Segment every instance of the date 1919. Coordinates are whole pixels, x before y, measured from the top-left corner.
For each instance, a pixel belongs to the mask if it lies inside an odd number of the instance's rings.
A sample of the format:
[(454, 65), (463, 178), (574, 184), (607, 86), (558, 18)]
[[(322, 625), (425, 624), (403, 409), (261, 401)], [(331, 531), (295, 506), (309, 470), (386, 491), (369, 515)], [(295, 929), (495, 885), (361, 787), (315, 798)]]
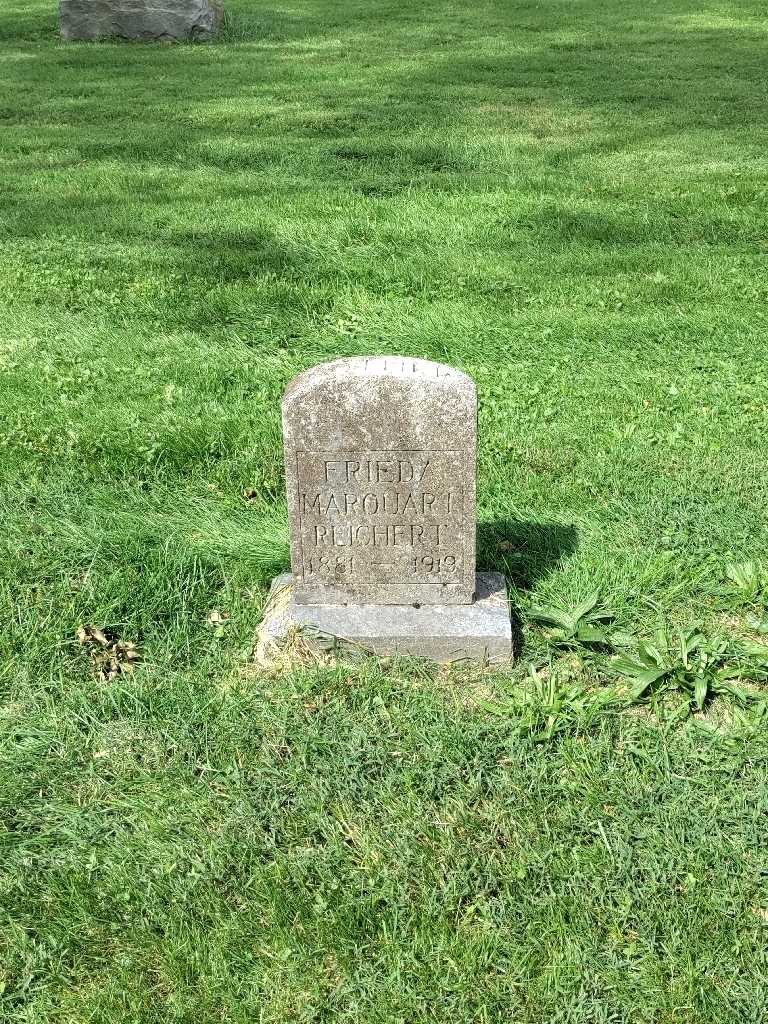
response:
[(410, 561), (412, 574), (453, 574), (456, 570), (456, 560), (455, 556), (449, 555), (441, 557), (435, 557), (430, 555), (426, 555), (419, 558), (415, 558)]

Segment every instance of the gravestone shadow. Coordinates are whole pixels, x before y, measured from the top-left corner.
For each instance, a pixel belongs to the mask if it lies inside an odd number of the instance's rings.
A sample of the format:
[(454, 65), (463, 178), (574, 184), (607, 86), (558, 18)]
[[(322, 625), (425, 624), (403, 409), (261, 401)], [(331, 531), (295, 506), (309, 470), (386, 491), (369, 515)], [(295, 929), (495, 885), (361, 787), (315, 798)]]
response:
[[(479, 570), (492, 570), (502, 573), (512, 589), (529, 590), (539, 581), (555, 570), (562, 560), (574, 552), (578, 545), (578, 532), (575, 526), (553, 523), (540, 523), (503, 518), (477, 523), (477, 565)], [(519, 657), (523, 648), (521, 617), (512, 599), (511, 613), (515, 658)]]

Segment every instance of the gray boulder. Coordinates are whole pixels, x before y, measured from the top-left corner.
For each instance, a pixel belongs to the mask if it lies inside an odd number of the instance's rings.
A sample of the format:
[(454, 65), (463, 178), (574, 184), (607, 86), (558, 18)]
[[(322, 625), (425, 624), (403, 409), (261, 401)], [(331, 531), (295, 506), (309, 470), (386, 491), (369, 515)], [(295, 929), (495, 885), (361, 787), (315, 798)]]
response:
[(113, 37), (150, 41), (207, 40), (212, 38), (223, 17), (223, 0), (60, 0), (60, 25), (62, 38), (73, 40), (90, 40)]

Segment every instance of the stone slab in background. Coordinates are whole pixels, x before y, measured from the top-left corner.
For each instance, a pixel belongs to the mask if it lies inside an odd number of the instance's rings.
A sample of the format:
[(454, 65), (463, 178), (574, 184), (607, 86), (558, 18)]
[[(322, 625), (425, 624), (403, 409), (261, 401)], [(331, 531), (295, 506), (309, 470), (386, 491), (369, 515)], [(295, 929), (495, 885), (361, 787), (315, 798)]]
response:
[(69, 40), (94, 40), (114, 37), (150, 41), (205, 41), (213, 37), (223, 17), (222, 0), (60, 0), (60, 25), (62, 37)]
[(510, 663), (513, 655), (510, 617), (504, 576), (495, 572), (477, 573), (474, 604), (468, 605), (337, 605), (309, 605), (296, 603), (293, 575), (284, 573), (273, 581), (263, 621), (259, 629), (257, 648), (259, 661), (264, 665), (278, 662), (292, 636), (300, 635), (303, 643), (326, 654), (330, 646), (343, 652), (344, 648), (361, 649), (379, 656), (405, 655), (423, 657), (439, 663), (460, 663), (500, 667)]

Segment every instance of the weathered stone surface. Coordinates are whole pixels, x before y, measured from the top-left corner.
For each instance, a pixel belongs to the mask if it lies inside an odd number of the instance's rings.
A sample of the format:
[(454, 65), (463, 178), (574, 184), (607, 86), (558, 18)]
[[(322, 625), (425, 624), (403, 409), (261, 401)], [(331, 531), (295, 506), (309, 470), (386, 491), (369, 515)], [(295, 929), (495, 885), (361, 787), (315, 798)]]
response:
[(454, 605), (472, 603), (475, 586), (475, 495), (477, 402), (475, 384), (466, 374), (439, 363), (400, 357), (358, 357), (321, 364), (301, 374), (289, 385), (283, 400), (283, 425), (295, 603), (304, 604)]
[(62, 36), (66, 39), (90, 40), (113, 37), (120, 37), (128, 39), (169, 41), (176, 40), (207, 40), (213, 36), (223, 16), (222, 0), (60, 0), (60, 26)]
[(504, 579), (499, 573), (475, 573), (475, 483), (477, 403), (474, 382), (463, 373), (441, 364), (410, 358), (360, 357), (323, 364), (301, 374), (288, 387), (282, 405), (293, 573), (275, 579), (257, 644), (261, 662), (279, 663), (291, 649), (290, 638), (299, 633), (303, 646), (360, 648), (379, 655), (408, 654), (437, 661), (503, 665), (512, 660), (511, 624)]
[(304, 643), (321, 651), (327, 651), (331, 637), (342, 654), (345, 647), (360, 648), (380, 656), (405, 655), (424, 657), (439, 663), (457, 662), (501, 667), (512, 660), (512, 635), (505, 582), (502, 574), (492, 572), (477, 574), (475, 602), (470, 605), (391, 606), (371, 605), (309, 605), (296, 603), (293, 575), (286, 574), (274, 580), (263, 621), (259, 631), (257, 651), (261, 664), (269, 664), (279, 659), (282, 647), (297, 630)]

